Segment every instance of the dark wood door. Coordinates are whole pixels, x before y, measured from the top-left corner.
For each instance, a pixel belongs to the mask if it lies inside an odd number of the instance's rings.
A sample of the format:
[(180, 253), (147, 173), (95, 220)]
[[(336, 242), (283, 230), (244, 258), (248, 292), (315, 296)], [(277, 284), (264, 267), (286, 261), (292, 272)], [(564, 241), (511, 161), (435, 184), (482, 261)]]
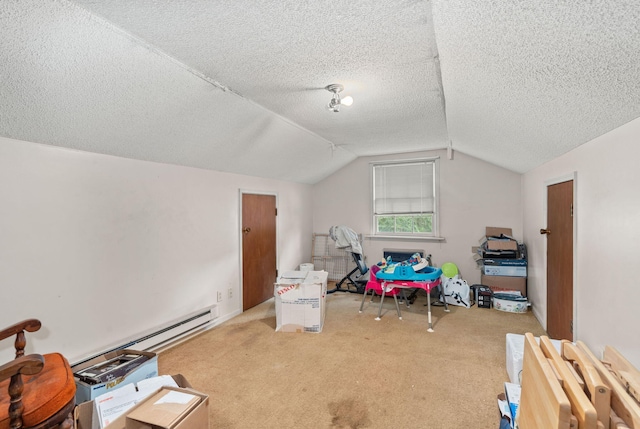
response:
[(573, 340), (573, 208), (573, 180), (548, 186), (547, 191), (547, 325), (547, 332), (551, 338)]
[(242, 228), (243, 300), (243, 311), (253, 307), (273, 297), (274, 285), (276, 278), (276, 198), (272, 195), (250, 194), (242, 194)]

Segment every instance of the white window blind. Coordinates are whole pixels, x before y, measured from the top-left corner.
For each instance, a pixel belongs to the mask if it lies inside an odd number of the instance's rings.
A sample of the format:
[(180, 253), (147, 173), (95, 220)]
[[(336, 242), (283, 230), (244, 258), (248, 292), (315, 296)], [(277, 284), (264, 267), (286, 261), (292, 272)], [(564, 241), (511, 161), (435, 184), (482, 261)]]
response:
[(422, 162), (374, 165), (374, 215), (398, 214), (416, 214), (433, 213), (435, 209), (434, 161), (420, 161)]
[(372, 192), (373, 196), (372, 207), (373, 223), (372, 234), (382, 236), (394, 236), (433, 237), (437, 236), (438, 166), (438, 158), (420, 159), (372, 163)]

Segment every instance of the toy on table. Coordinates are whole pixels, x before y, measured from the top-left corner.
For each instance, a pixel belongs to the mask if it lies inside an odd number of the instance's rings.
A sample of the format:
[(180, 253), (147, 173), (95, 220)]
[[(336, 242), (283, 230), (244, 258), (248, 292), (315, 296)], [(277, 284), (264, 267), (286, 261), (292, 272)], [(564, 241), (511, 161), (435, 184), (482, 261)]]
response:
[(429, 261), (422, 257), (420, 253), (414, 253), (409, 259), (396, 263), (393, 262), (391, 255), (381, 261), (378, 265), (383, 272), (392, 273), (396, 267), (404, 266), (408, 266), (412, 267), (416, 271), (421, 270), (429, 265)]
[(376, 277), (381, 280), (394, 281), (427, 282), (432, 282), (436, 280), (439, 282), (442, 272), (440, 268), (427, 266), (416, 272), (412, 266), (395, 265), (392, 270), (381, 270), (376, 273)]

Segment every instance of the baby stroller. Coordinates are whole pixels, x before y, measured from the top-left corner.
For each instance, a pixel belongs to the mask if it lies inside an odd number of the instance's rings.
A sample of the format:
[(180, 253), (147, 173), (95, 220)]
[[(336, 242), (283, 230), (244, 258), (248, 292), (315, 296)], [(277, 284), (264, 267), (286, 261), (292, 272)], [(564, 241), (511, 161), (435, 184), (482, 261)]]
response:
[(350, 292), (363, 294), (368, 280), (363, 277), (369, 270), (364, 260), (362, 249), (357, 233), (353, 230), (345, 226), (331, 226), (329, 233), (330, 237), (335, 241), (336, 248), (343, 249), (350, 253), (356, 265), (351, 271), (336, 284), (336, 288), (326, 292), (331, 293), (338, 291)]

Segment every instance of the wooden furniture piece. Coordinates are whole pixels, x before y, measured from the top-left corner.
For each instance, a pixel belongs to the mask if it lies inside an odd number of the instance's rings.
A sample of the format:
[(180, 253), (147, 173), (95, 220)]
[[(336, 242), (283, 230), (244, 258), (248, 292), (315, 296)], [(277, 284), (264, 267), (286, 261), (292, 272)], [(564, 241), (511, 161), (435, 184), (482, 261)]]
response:
[[(611, 390), (611, 408), (615, 417), (611, 420), (622, 419), (630, 428), (640, 428), (640, 408), (629, 393), (626, 388), (623, 387), (610, 368), (607, 368), (590, 350), (582, 341), (577, 341), (577, 347), (587, 356), (606, 384)], [(611, 352), (609, 352), (609, 357), (611, 356)]]
[(610, 346), (605, 346), (603, 357), (603, 361), (609, 366), (610, 370), (614, 375), (626, 389), (629, 394), (634, 398), (636, 402), (640, 403), (640, 371), (635, 368), (623, 355), (614, 348)]
[(596, 410), (574, 376), (569, 370), (560, 354), (558, 353), (548, 337), (542, 336), (540, 339), (540, 347), (544, 354), (551, 362), (555, 370), (561, 378), (561, 385), (570, 402), (572, 414), (576, 417), (579, 429), (598, 429)]
[(596, 411), (598, 424), (601, 424), (603, 429), (610, 429), (610, 411), (611, 394), (610, 389), (604, 382), (594, 366), (588, 356), (574, 344), (566, 340), (562, 340), (562, 354), (565, 359), (572, 362), (577, 367), (584, 382), (583, 390), (588, 394)]
[(25, 332), (37, 332), (42, 325), (37, 319), (30, 319), (15, 324), (0, 331), (0, 341), (15, 336), (15, 359), (0, 367), (0, 429), (48, 429), (52, 428), (69, 429), (74, 428), (73, 410), (75, 406), (75, 381), (68, 361), (59, 353), (41, 355), (35, 354), (23, 355), (26, 344)]
[(568, 429), (575, 426), (571, 412), (571, 404), (557, 379), (554, 369), (543, 353), (540, 347), (531, 333), (526, 333), (523, 359), (522, 386), (517, 418), (519, 429)]
[(575, 344), (564, 339), (561, 343), (561, 350), (557, 351), (547, 336), (540, 336), (539, 345), (532, 333), (526, 333), (525, 341), (520, 402), (516, 419), (520, 429), (640, 429), (640, 403), (636, 400), (640, 394), (640, 372), (616, 350), (612, 347), (606, 345), (602, 361), (596, 358), (584, 343), (578, 340)]

